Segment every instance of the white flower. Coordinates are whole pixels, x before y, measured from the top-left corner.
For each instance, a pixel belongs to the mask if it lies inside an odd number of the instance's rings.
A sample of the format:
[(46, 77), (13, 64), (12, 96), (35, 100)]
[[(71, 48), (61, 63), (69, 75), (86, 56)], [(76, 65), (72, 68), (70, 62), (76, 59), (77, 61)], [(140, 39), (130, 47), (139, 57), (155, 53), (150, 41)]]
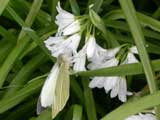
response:
[(43, 86), (40, 96), (40, 100), (42, 108), (43, 107), (47, 107), (52, 105), (53, 103), (53, 95), (56, 93), (54, 93), (56, 85), (56, 81), (58, 77), (59, 71), (59, 67), (57, 62), (53, 67)]
[(69, 56), (71, 56), (76, 53), (81, 37), (79, 33), (75, 34), (67, 38), (61, 36), (57, 37), (49, 37), (45, 42), (46, 47), (51, 51), (52, 56), (57, 57), (61, 54), (65, 54), (64, 53), (68, 55)]
[[(126, 96), (131, 94), (127, 91), (127, 86), (125, 77), (115, 76), (111, 76), (109, 77), (93, 77), (92, 81), (89, 83), (89, 87), (91, 88), (95, 88), (95, 87), (99, 88), (103, 88), (104, 87), (106, 93), (109, 93), (107, 92), (111, 91), (110, 96), (111, 94), (111, 98), (113, 98), (117, 96), (118, 96), (118, 97), (122, 102), (126, 102), (127, 98)], [(105, 62), (100, 64), (101, 63), (95, 64), (97, 63), (90, 63), (88, 66), (89, 69), (94, 69), (106, 67), (109, 67), (118, 65), (118, 61), (119, 62), (116, 58), (113, 58)]]
[(78, 20), (75, 21), (71, 24), (65, 28), (63, 29), (62, 34), (65, 35), (70, 35), (80, 31), (80, 24)]
[(87, 58), (89, 59), (93, 57), (94, 53), (97, 48), (95, 47), (97, 46), (95, 38), (93, 35), (88, 36), (90, 37), (86, 37), (86, 41), (87, 41), (86, 43), (80, 51), (74, 56), (73, 61), (74, 65), (73, 69), (76, 71), (82, 71), (86, 70), (85, 68), (86, 58)]
[(70, 35), (75, 33), (79, 31), (80, 31), (80, 23), (78, 19), (76, 20), (75, 16), (72, 14), (62, 9), (60, 5), (60, 3), (59, 1), (57, 7), (58, 15), (56, 17), (56, 21), (54, 22), (58, 25), (58, 29), (57, 36), (66, 35)]
[[(129, 95), (131, 95), (131, 93), (127, 91), (127, 86), (126, 79), (125, 77), (117, 76), (111, 76), (107, 77), (101, 76), (103, 77), (93, 77), (90, 83), (89, 82), (89, 87), (91, 88), (95, 88), (95, 87), (99, 88), (103, 88), (104, 87), (106, 93), (109, 93), (107, 92), (111, 91), (110, 95), (112, 99), (113, 98), (117, 96), (118, 96), (119, 100), (123, 101), (121, 102), (126, 102), (127, 98), (126, 96)], [(94, 55), (94, 59), (92, 59), (90, 64), (88, 66), (89, 69), (93, 70), (101, 68), (116, 66), (118, 65), (119, 61), (116, 57), (117, 52), (121, 49), (118, 47), (119, 48), (110, 49), (105, 51), (99, 48), (100, 52), (96, 52), (94, 53), (98, 55)]]
[(156, 120), (156, 119), (155, 115), (147, 113), (148, 114), (143, 114), (139, 113), (138, 115), (133, 115), (129, 117), (126, 119), (124, 120)]
[[(104, 63), (97, 63), (99, 64), (94, 63), (90, 63), (87, 67), (91, 70), (97, 69), (101, 68), (106, 67), (116, 66), (118, 64), (118, 60), (116, 58), (112, 58), (114, 59), (109, 60)], [(110, 77), (93, 77), (92, 81), (89, 83), (89, 87), (91, 88), (95, 88), (96, 87), (100, 88), (104, 87), (105, 80), (109, 78), (112, 78)]]

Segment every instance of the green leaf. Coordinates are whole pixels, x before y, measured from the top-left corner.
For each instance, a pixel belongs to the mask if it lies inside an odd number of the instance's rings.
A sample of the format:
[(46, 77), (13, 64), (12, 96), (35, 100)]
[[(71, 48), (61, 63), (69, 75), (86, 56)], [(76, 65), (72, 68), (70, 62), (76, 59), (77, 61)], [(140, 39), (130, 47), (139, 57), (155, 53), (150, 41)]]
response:
[(141, 112), (146, 109), (149, 108), (159, 105), (160, 105), (159, 98), (160, 100), (160, 91), (155, 92), (154, 94), (148, 95), (139, 99), (133, 101), (129, 101), (116, 109), (112, 112), (103, 117), (101, 120), (123, 120), (130, 116), (135, 114)]
[(51, 113), (51, 109), (47, 109), (43, 111), (42, 112), (39, 116), (35, 118), (31, 118), (30, 120), (52, 120)]
[[(153, 18), (138, 12), (136, 12), (137, 16), (140, 21), (140, 22), (144, 27), (147, 26), (151, 28), (156, 31), (160, 32), (160, 22), (157, 20)], [(119, 19), (124, 19), (125, 17), (123, 12), (121, 11), (123, 10), (117, 9), (119, 10), (115, 10), (111, 11), (108, 13), (107, 14), (105, 17), (105, 18), (114, 20)]]
[(126, 0), (125, 3), (123, 0), (119, 0), (120, 3), (125, 16), (131, 30), (132, 35), (133, 37), (138, 50), (139, 55), (144, 69), (144, 72), (146, 76), (150, 89), (150, 92), (153, 93), (157, 90), (157, 85), (155, 81), (155, 75), (153, 69), (152, 71), (152, 66), (151, 66), (148, 54), (146, 50), (146, 45), (144, 36), (141, 28), (137, 17), (136, 14), (133, 4), (130, 0)]
[(82, 106), (78, 105), (74, 105), (73, 108), (73, 116), (72, 120), (82, 120)]
[[(143, 68), (141, 63), (135, 63), (131, 64), (127, 64), (118, 66), (105, 68), (94, 70), (88, 71), (84, 71), (71, 74), (73, 75), (86, 76), (90, 77), (95, 76), (121, 76), (132, 75), (143, 74), (144, 72)], [(154, 69), (154, 71), (160, 71), (160, 60), (154, 60), (151, 62)]]
[(92, 0), (92, 3), (89, 4), (93, 4), (93, 9), (97, 14), (99, 12), (101, 7), (103, 3), (103, 0)]
[(89, 13), (90, 18), (93, 24), (101, 31), (103, 32), (101, 33), (106, 33), (106, 30), (105, 25), (101, 18), (100, 19), (100, 15), (99, 17), (98, 15), (95, 11), (90, 8)]
[(69, 0), (72, 10), (72, 11), (74, 14), (75, 15), (80, 15), (80, 9), (76, 0)]
[(1, 15), (8, 4), (10, 0), (0, 0), (0, 15)]
[(46, 78), (46, 75), (45, 75), (38, 77), (32, 80), (24, 86), (25, 87), (21, 89), (15, 93), (9, 96), (11, 97), (4, 99), (0, 101), (0, 107), (1, 105), (0, 109), (0, 113), (2, 113), (12, 108), (17, 105), (29, 96), (33, 94), (39, 90), (40, 90), (41, 87), (43, 83), (44, 79), (45, 76)]
[(97, 120), (97, 116), (96, 111), (95, 104), (92, 91), (88, 86), (89, 82), (89, 79), (84, 77), (82, 81), (83, 86), (84, 90), (84, 100), (85, 104), (84, 102), (85, 106), (85, 109), (87, 113), (88, 120)]
[(28, 79), (39, 66), (39, 65), (44, 63), (48, 60), (45, 55), (45, 54), (40, 52), (40, 54), (38, 54), (35, 56), (24, 65), (18, 73), (13, 79), (9, 85), (10, 86), (12, 86), (5, 91), (5, 96), (4, 94), (3, 99), (4, 99), (11, 96), (13, 94), (21, 88), (22, 87), (11, 87), (14, 86), (23, 86), (26, 82)]
[(36, 32), (31, 29), (26, 27), (24, 27), (23, 30), (34, 40), (37, 44), (37, 45), (41, 46), (40, 47), (52, 61), (55, 62), (55, 58), (51, 56), (50, 52), (48, 50), (45, 46), (42, 39), (35, 33)]
[[(8, 74), (16, 60), (21, 53), (28, 44), (29, 42), (29, 37), (27, 36), (26, 35), (23, 31), (21, 31), (18, 37), (18, 43), (9, 54), (5, 61), (4, 62), (0, 70), (0, 88), (2, 87), (5, 80)], [(28, 15), (27, 16), (25, 23), (25, 25), (30, 26), (31, 26), (41, 6), (43, 0), (34, 0), (32, 6)], [(11, 10), (14, 14), (12, 15), (12, 13), (10, 14), (14, 17), (13, 18), (20, 20), (20, 22), (21, 22), (23, 23), (19, 23), (23, 25), (24, 22), (23, 21), (20, 17), (16, 17), (18, 16), (15, 12)], [(14, 16), (15, 14), (17, 16)]]

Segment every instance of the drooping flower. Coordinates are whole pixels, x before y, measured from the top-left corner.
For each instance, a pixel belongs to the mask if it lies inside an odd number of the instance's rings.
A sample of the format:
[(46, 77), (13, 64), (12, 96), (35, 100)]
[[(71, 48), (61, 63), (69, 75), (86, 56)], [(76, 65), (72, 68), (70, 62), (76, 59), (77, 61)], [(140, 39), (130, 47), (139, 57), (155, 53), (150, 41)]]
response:
[[(95, 87), (99, 88), (103, 88), (104, 87), (106, 93), (109, 93), (107, 92), (111, 91), (110, 95), (112, 99), (113, 98), (117, 96), (118, 96), (119, 99), (123, 102), (127, 101), (126, 100), (126, 96), (129, 95), (130, 95), (128, 91), (127, 90), (126, 80), (125, 77), (117, 76), (111, 76), (109, 77), (93, 77), (90, 83), (89, 82), (89, 87), (91, 88), (95, 88)], [(98, 62), (97, 64), (95, 63), (90, 63), (88, 66), (89, 69), (94, 70), (92, 69), (97, 69), (107, 67), (117, 66), (119, 62), (114, 56), (113, 58), (104, 62)]]
[(125, 119), (126, 120), (156, 120), (156, 118), (154, 114), (148, 113), (144, 114), (140, 113), (137, 115), (133, 115)]
[[(95, 88), (95, 87), (99, 88), (103, 88), (104, 87), (106, 93), (109, 93), (107, 92), (111, 91), (110, 94), (111, 98), (118, 96), (119, 100), (123, 101), (121, 102), (126, 102), (127, 98), (127, 95), (132, 95), (132, 93), (127, 91), (127, 85), (125, 76), (110, 76), (108, 77), (93, 77), (89, 85), (90, 88)], [(116, 66), (119, 64), (120, 64), (118, 58), (117, 60), (116, 55), (120, 49), (120, 47), (119, 47), (117, 48), (116, 48), (108, 50), (102, 52), (100, 52), (104, 54), (99, 54), (95, 55), (99, 52), (95, 52), (95, 53), (94, 59), (91, 59), (91, 63), (88, 66), (89, 69), (91, 70), (100, 69), (100, 68)], [(131, 50), (129, 51), (126, 58), (122, 64), (127, 64), (131, 63), (138, 62), (137, 60), (131, 51), (133, 49), (129, 49)], [(136, 50), (134, 47), (134, 51)]]
[(79, 33), (75, 34), (71, 35), (73, 36), (66, 37), (62, 36), (54, 37), (49, 37), (45, 42), (46, 47), (51, 51), (52, 56), (57, 57), (61, 54), (69, 54), (67, 55), (72, 56), (73, 53), (74, 55), (77, 51), (77, 50), (81, 37)]
[(68, 12), (67, 11), (62, 9), (60, 5), (60, 2), (58, 2), (58, 4), (56, 8), (57, 8), (58, 14), (56, 17), (56, 21), (54, 22), (58, 25), (58, 29), (57, 36), (68, 35), (70, 35), (75, 33), (79, 31), (80, 31), (80, 23), (78, 19), (76, 19), (76, 17), (72, 14)]
[(85, 67), (86, 59), (89, 59), (93, 57), (94, 53), (96, 50), (98, 45), (97, 44), (94, 36), (93, 35), (89, 35), (89, 37), (86, 37), (86, 43), (83, 47), (74, 57), (73, 61), (74, 65), (73, 69), (76, 71), (83, 71), (87, 69)]

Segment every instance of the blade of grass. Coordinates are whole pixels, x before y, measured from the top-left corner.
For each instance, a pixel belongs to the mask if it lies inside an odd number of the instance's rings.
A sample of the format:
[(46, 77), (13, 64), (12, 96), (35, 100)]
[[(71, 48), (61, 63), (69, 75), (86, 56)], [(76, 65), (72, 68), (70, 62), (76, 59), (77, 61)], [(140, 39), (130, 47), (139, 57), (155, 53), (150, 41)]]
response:
[(9, 41), (14, 44), (16, 43), (16, 38), (11, 32), (7, 31), (4, 27), (0, 26), (0, 33), (3, 37)]
[[(121, 6), (127, 21), (131, 30), (131, 32), (135, 41), (135, 43), (137, 47), (140, 57), (143, 67), (145, 75), (146, 76), (150, 91), (151, 94), (157, 91), (158, 89), (158, 88), (155, 78), (155, 74), (150, 63), (149, 57), (147, 52), (146, 49), (145, 45), (146, 45), (143, 33), (141, 28), (137, 17), (136, 14), (133, 4), (131, 0), (125, 0), (127, 1), (121, 0), (119, 0)], [(155, 110), (157, 119), (160, 120), (160, 108), (158, 107), (156, 107)]]
[(82, 118), (82, 106), (78, 105), (74, 105), (73, 108), (73, 116), (72, 120), (81, 120)]
[(35, 118), (31, 118), (30, 120), (52, 120), (51, 113), (51, 109), (47, 109), (43, 111), (39, 116)]
[(1, 15), (8, 4), (10, 0), (0, 0), (0, 15)]
[[(106, 19), (108, 20), (104, 19), (104, 22), (107, 27), (109, 27), (122, 30), (130, 32), (129, 29), (129, 27), (125, 22), (121, 21), (116, 21), (110, 20)], [(143, 28), (143, 32), (145, 36), (149, 38), (153, 38), (159, 40), (160, 40), (160, 36), (159, 32), (153, 31), (152, 30)]]
[[(12, 111), (9, 115), (8, 113), (8, 116), (6, 116), (5, 120), (14, 120), (12, 119), (16, 120), (20, 119), (25, 116), (25, 118), (27, 114), (27, 116), (31, 116), (33, 113), (32, 114), (31, 110), (34, 111), (34, 107), (36, 106), (37, 100), (35, 99), (30, 99), (30, 101), (26, 102), (23, 104), (19, 106), (17, 106), (19, 107), (15, 109), (13, 113)], [(20, 113), (22, 114), (19, 114)]]
[(29, 96), (30, 96), (35, 93), (39, 90), (40, 90), (41, 86), (42, 86), (45, 79), (43, 79), (47, 76), (45, 75), (38, 77), (32, 80), (23, 87), (25, 88), (23, 88), (10, 96), (10, 98), (7, 98), (0, 101), (0, 107), (1, 105), (0, 109), (0, 113), (2, 113), (12, 108), (21, 102)]
[[(130, 116), (131, 115), (135, 114), (142, 111), (142, 110), (153, 107), (157, 105), (160, 105), (159, 98), (160, 100), (160, 91), (155, 92), (154, 94), (148, 95), (139, 99), (132, 101), (130, 101), (121, 106), (112, 112), (103, 117), (101, 120), (123, 120)], [(132, 109), (133, 108), (135, 109)]]
[(12, 43), (9, 43), (4, 40), (2, 42), (1, 40), (0, 47), (1, 45), (0, 50), (0, 66), (4, 61), (5, 59), (8, 55), (10, 51), (11, 49), (12, 51), (13, 45)]
[(44, 54), (45, 53), (41, 53), (32, 58), (29, 62), (25, 64), (14, 78), (9, 85), (10, 87), (10, 88), (6, 90), (4, 95), (3, 98), (4, 99), (11, 96), (13, 94), (21, 88), (21, 86), (23, 86), (26, 82), (28, 79), (33, 73), (37, 68), (39, 65), (44, 63), (48, 60)]
[(85, 109), (87, 114), (88, 120), (97, 120), (97, 116), (96, 111), (94, 100), (92, 90), (88, 87), (89, 81), (89, 79), (87, 78), (81, 78), (83, 79), (82, 82), (84, 90), (84, 100), (85, 104), (84, 102), (85, 106)]
[(72, 10), (72, 11), (74, 14), (75, 15), (80, 15), (80, 9), (76, 0), (69, 0)]
[[(22, 52), (29, 42), (29, 38), (23, 34), (23, 32), (18, 36), (22, 36), (18, 38), (21, 38), (21, 42), (20, 42), (15, 46), (6, 59), (3, 64), (0, 70), (0, 88), (2, 87), (5, 80), (7, 76), (15, 61), (17, 59), (21, 52)], [(33, 3), (34, 7), (32, 7), (26, 19), (26, 23), (27, 21), (28, 25), (32, 25), (29, 22), (30, 19), (31, 21), (32, 22), (33, 22), (35, 18), (36, 14), (37, 16), (37, 11), (39, 10), (41, 6), (42, 2), (41, 3), (41, 4), (39, 4), (39, 0), (34, 0), (35, 1)], [(36, 4), (40, 6), (36, 6), (35, 8), (35, 3)], [(16, 19), (15, 17), (18, 16), (17, 14), (16, 16), (12, 16)], [(36, 12), (34, 12), (35, 10)], [(22, 19), (21, 21), (23, 21)]]
[(131, 32), (135, 41), (140, 57), (142, 64), (144, 68), (144, 71), (146, 75), (148, 81), (148, 85), (149, 83), (151, 93), (155, 92), (157, 90), (157, 86), (154, 78), (155, 77), (154, 73), (150, 64), (150, 61), (148, 55), (146, 51), (146, 49), (145, 45), (146, 45), (142, 30), (141, 29), (141, 28), (138, 21), (135, 10), (134, 9), (132, 2), (130, 0), (126, 0), (125, 2), (121, 0), (119, 0), (120, 4), (125, 15), (127, 21), (131, 30)]
[[(23, 9), (23, 13), (24, 11), (23, 15), (24, 14), (28, 12), (31, 8), (31, 3), (27, 1), (17, 0), (13, 0), (15, 1), (11, 0), (10, 2), (10, 6), (16, 10), (16, 12), (19, 12), (19, 10)], [(45, 26), (50, 24), (51, 22), (51, 16), (46, 12), (42, 10), (39, 10), (37, 15), (36, 18), (37, 18), (39, 22), (37, 23), (44, 25)]]
[[(138, 12), (136, 12), (137, 16), (140, 21), (140, 22), (144, 27), (147, 26), (156, 31), (160, 32), (160, 22), (157, 20), (153, 18)], [(121, 9), (117, 9), (119, 10), (113, 10), (106, 14), (104, 18), (109, 19), (107, 20), (111, 19), (113, 20), (120, 19), (124, 19), (125, 17)]]
[[(90, 71), (85, 71), (74, 73), (71, 75), (80, 76), (85, 76), (89, 77), (98, 76), (121, 76), (132, 75), (143, 74), (144, 72), (143, 67), (141, 63), (135, 63), (131, 64), (122, 65), (115, 67), (111, 67), (99, 69)], [(154, 71), (160, 71), (160, 60), (153, 60), (151, 63), (154, 69)]]
[(71, 90), (73, 90), (73, 91), (76, 95), (80, 101), (81, 104), (85, 103), (84, 102), (83, 98), (84, 98), (83, 92), (81, 88), (77, 82), (76, 79), (72, 79), (72, 77), (70, 81)]
[[(29, 27), (32, 26), (33, 23), (38, 13), (43, 2), (43, 0), (34, 0), (34, 1), (29, 12), (25, 21), (25, 27)], [(21, 37), (22, 39), (26, 34), (23, 30), (23, 28), (20, 33), (18, 39), (18, 43), (20, 39), (21, 41)]]
[(56, 5), (57, 7), (58, 0), (52, 0), (51, 3), (51, 15), (52, 21), (55, 21), (55, 17), (57, 12), (56, 9)]
[(26, 27), (24, 27), (23, 30), (34, 40), (37, 44), (44, 52), (44, 54), (45, 52), (47, 56), (48, 56), (54, 63), (56, 59), (55, 58), (51, 56), (50, 52), (45, 46), (42, 39), (35, 33), (36, 32), (31, 29)]

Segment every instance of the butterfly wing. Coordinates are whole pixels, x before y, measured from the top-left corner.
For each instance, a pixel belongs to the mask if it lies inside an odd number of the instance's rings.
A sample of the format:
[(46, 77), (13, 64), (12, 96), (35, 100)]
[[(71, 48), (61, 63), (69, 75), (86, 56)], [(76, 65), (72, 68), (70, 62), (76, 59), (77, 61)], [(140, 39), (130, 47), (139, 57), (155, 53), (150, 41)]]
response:
[(60, 63), (60, 69), (56, 84), (55, 93), (53, 97), (52, 113), (52, 118), (53, 118), (63, 109), (67, 102), (69, 97), (69, 88), (70, 84), (69, 75), (69, 64), (67, 60), (66, 60), (64, 56), (62, 56), (61, 59), (62, 59)]

